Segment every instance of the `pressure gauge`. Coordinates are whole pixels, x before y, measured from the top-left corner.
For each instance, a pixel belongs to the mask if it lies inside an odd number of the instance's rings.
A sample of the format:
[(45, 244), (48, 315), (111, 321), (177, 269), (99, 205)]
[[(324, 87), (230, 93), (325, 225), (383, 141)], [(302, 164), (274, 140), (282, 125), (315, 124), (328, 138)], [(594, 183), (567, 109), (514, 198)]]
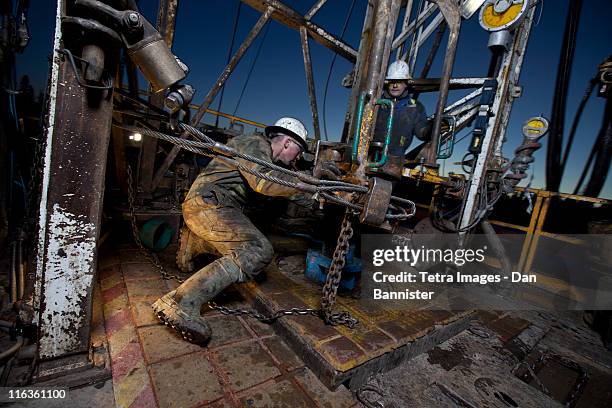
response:
[(487, 0), (480, 11), (479, 18), (480, 25), (487, 31), (497, 31), (509, 29), (518, 23), (522, 18), (527, 10), (528, 0)]
[(529, 140), (535, 141), (539, 139), (547, 133), (549, 126), (549, 122), (543, 117), (534, 117), (527, 120), (523, 126), (522, 131), (525, 138)]

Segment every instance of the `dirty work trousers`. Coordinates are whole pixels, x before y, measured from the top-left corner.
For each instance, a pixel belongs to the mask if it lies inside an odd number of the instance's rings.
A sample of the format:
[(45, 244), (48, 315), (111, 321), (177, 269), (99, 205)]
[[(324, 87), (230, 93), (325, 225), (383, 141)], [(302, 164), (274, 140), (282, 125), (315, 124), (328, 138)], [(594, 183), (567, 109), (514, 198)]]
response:
[(242, 211), (237, 203), (223, 191), (211, 190), (186, 200), (183, 204), (183, 214), (185, 222), (191, 231), (221, 254), (223, 264), (232, 269), (233, 275), (242, 277), (237, 281), (245, 281), (256, 276), (273, 258), (273, 248), (268, 239), (259, 231)]

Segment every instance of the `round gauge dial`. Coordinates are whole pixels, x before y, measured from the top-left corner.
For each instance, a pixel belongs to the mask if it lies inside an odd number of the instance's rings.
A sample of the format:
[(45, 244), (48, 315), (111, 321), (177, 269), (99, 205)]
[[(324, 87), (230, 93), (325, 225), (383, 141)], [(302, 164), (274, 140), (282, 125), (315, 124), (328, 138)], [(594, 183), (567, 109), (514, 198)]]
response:
[(479, 17), (479, 21), (482, 27), (488, 31), (497, 31), (509, 29), (521, 20), (527, 9), (528, 0), (519, 1), (515, 0), (489, 0), (482, 6)]
[(523, 126), (522, 130), (524, 137), (530, 140), (536, 140), (542, 137), (548, 131), (549, 125), (548, 121), (542, 117), (534, 117), (527, 120)]

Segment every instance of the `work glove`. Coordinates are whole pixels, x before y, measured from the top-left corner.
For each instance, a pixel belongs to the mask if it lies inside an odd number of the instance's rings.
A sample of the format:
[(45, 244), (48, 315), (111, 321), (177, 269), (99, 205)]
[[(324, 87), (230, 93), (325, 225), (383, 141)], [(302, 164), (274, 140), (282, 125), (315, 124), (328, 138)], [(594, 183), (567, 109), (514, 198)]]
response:
[(333, 180), (338, 180), (342, 174), (341, 170), (336, 166), (335, 162), (331, 161), (326, 161), (321, 163), (320, 170), (320, 178), (324, 179)]

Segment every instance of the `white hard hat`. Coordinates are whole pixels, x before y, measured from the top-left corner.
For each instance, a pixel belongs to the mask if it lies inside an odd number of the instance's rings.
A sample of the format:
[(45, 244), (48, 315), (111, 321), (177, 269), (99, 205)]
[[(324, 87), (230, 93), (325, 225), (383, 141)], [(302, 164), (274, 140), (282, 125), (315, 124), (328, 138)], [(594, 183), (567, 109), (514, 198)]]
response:
[(409, 72), (409, 67), (407, 63), (401, 60), (399, 60), (394, 62), (389, 65), (387, 73), (386, 80), (407, 80), (412, 78)]
[(303, 123), (298, 119), (291, 117), (282, 117), (275, 122), (273, 126), (267, 126), (265, 129), (265, 133), (269, 138), (272, 134), (281, 133), (290, 137), (299, 143), (302, 148), (306, 151), (308, 150), (308, 145), (306, 141), (307, 135), (307, 131)]

